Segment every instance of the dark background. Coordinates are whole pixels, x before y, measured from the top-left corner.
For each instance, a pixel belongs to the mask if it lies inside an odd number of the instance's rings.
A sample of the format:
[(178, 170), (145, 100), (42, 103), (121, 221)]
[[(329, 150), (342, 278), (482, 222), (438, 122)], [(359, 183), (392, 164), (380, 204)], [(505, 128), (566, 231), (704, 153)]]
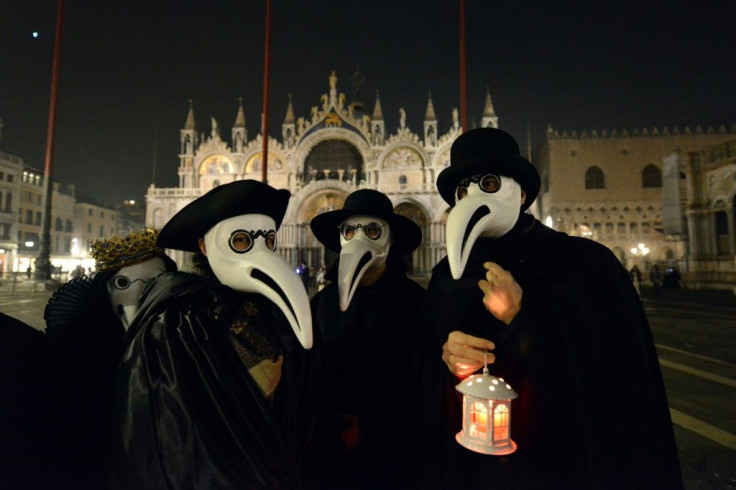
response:
[[(736, 29), (736, 1), (557, 1), (493, 2), (486, 0), (466, 0), (468, 118), (479, 121), (488, 86), (501, 127), (513, 133), (525, 147), (528, 127), (532, 145), (541, 143), (548, 124), (561, 131), (668, 127), (725, 126), (729, 130), (736, 122)], [(111, 204), (126, 198), (141, 199), (152, 181), (159, 186), (176, 186), (180, 132), (192, 98), (199, 132), (210, 133), (210, 116), (215, 117), (226, 142), (242, 96), (250, 140), (259, 133), (262, 99), (265, 1), (148, 1), (66, 0), (60, 76), (54, 178), (77, 185), (77, 196)], [(350, 80), (358, 65), (365, 78), (360, 95), (370, 115), (379, 89), (388, 134), (397, 131), (399, 107), (407, 110), (407, 126), (419, 135), (430, 90), (442, 133), (451, 125), (451, 109), (459, 106), (459, 1), (405, 0), (362, 2), (323, 0), (318, 2), (272, 1), (270, 134), (279, 138), (290, 92), (297, 117), (309, 117), (309, 110), (327, 90), (330, 70), (337, 70), (339, 92), (345, 93), (348, 103), (357, 97)], [(3, 123), (0, 150), (23, 158), (26, 163), (43, 171), (57, 2), (53, 0), (0, 0), (0, 117)]]

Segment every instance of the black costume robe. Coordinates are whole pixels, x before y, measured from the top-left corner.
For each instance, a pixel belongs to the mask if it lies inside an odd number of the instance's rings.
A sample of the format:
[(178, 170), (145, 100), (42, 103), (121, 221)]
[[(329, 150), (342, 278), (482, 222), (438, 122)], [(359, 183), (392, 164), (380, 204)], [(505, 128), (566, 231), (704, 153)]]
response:
[[(662, 377), (647, 319), (627, 272), (607, 248), (588, 239), (571, 237), (547, 228), (529, 215), (522, 215), (513, 230), (499, 240), (479, 239), (475, 244), (462, 278), (453, 281), (446, 258), (435, 266), (421, 315), (427, 331), (424, 368), (427, 445), (425, 483), (428, 488), (651, 489), (682, 489), (680, 469)], [(442, 346), (453, 329), (494, 341), (496, 362), (488, 367), (491, 374), (505, 379), (519, 394), (511, 409), (511, 438), (519, 445), (516, 453), (500, 457), (477, 454), (457, 444), (455, 434), (462, 428), (462, 397), (454, 388), (459, 381), (441, 360)], [(483, 262), (494, 261), (509, 271), (524, 291), (520, 311), (508, 327), (485, 310), (478, 281), (486, 276)]]
[[(418, 481), (415, 471), (416, 436), (418, 399), (412, 374), (411, 360), (415, 350), (419, 308), (424, 296), (424, 288), (406, 276), (406, 263), (389, 255), (385, 274), (372, 285), (358, 287), (346, 312), (340, 311), (336, 278), (339, 260), (325, 275), (332, 282), (313, 297), (311, 303), (314, 328), (321, 333), (325, 383), (320, 427), (321, 459), (326, 461), (312, 486), (316, 488), (414, 488)], [(341, 440), (340, 431), (349, 440), (351, 428), (355, 447), (350, 451)]]
[[(170, 273), (159, 277), (146, 297), (135, 322), (128, 333), (129, 343), (119, 370), (115, 420), (117, 439), (113, 457), (113, 487), (135, 489), (265, 489), (300, 488), (299, 466), (312, 426), (318, 391), (316, 372), (318, 361), (313, 352), (302, 348), (280, 310), (262, 295), (240, 293), (192, 274)], [(280, 381), (274, 395), (267, 400), (243, 363), (242, 355), (258, 354), (264, 345), (283, 358)], [(250, 332), (254, 335), (236, 338), (233, 332)]]

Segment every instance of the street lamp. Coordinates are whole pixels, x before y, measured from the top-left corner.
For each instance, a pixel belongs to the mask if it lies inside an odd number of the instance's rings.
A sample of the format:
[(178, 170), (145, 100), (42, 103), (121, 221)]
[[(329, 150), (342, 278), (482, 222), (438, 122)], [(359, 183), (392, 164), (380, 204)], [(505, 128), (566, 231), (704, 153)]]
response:
[(635, 256), (641, 256), (645, 258), (649, 253), (649, 248), (643, 243), (639, 243), (636, 247), (632, 247), (631, 249), (631, 253)]

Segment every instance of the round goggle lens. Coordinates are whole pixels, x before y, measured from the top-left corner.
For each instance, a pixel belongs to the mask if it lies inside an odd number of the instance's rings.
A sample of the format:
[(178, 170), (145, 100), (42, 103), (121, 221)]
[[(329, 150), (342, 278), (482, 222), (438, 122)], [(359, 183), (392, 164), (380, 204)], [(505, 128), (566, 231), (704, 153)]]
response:
[(231, 236), (229, 242), (230, 248), (234, 251), (238, 253), (242, 253), (246, 252), (252, 248), (253, 244), (253, 240), (251, 236), (248, 232), (241, 230), (234, 232)]
[(121, 290), (126, 289), (130, 286), (131, 282), (126, 276), (117, 276), (113, 279), (113, 283), (114, 287)]

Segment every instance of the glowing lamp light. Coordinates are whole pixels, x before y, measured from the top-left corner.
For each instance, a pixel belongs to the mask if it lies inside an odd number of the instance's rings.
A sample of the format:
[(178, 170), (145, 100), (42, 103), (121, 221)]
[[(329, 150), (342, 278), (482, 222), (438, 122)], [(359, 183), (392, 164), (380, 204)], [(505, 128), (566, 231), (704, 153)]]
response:
[(501, 378), (497, 378), (489, 375), (487, 365), (479, 375), (472, 375), (456, 385), (456, 389), (463, 394), (463, 421), (462, 430), (456, 434), (456, 439), (459, 444), (466, 448), (479, 453), (499, 456), (513, 453), (517, 447), (516, 443), (510, 438), (511, 406), (511, 400), (517, 398), (518, 394)]

